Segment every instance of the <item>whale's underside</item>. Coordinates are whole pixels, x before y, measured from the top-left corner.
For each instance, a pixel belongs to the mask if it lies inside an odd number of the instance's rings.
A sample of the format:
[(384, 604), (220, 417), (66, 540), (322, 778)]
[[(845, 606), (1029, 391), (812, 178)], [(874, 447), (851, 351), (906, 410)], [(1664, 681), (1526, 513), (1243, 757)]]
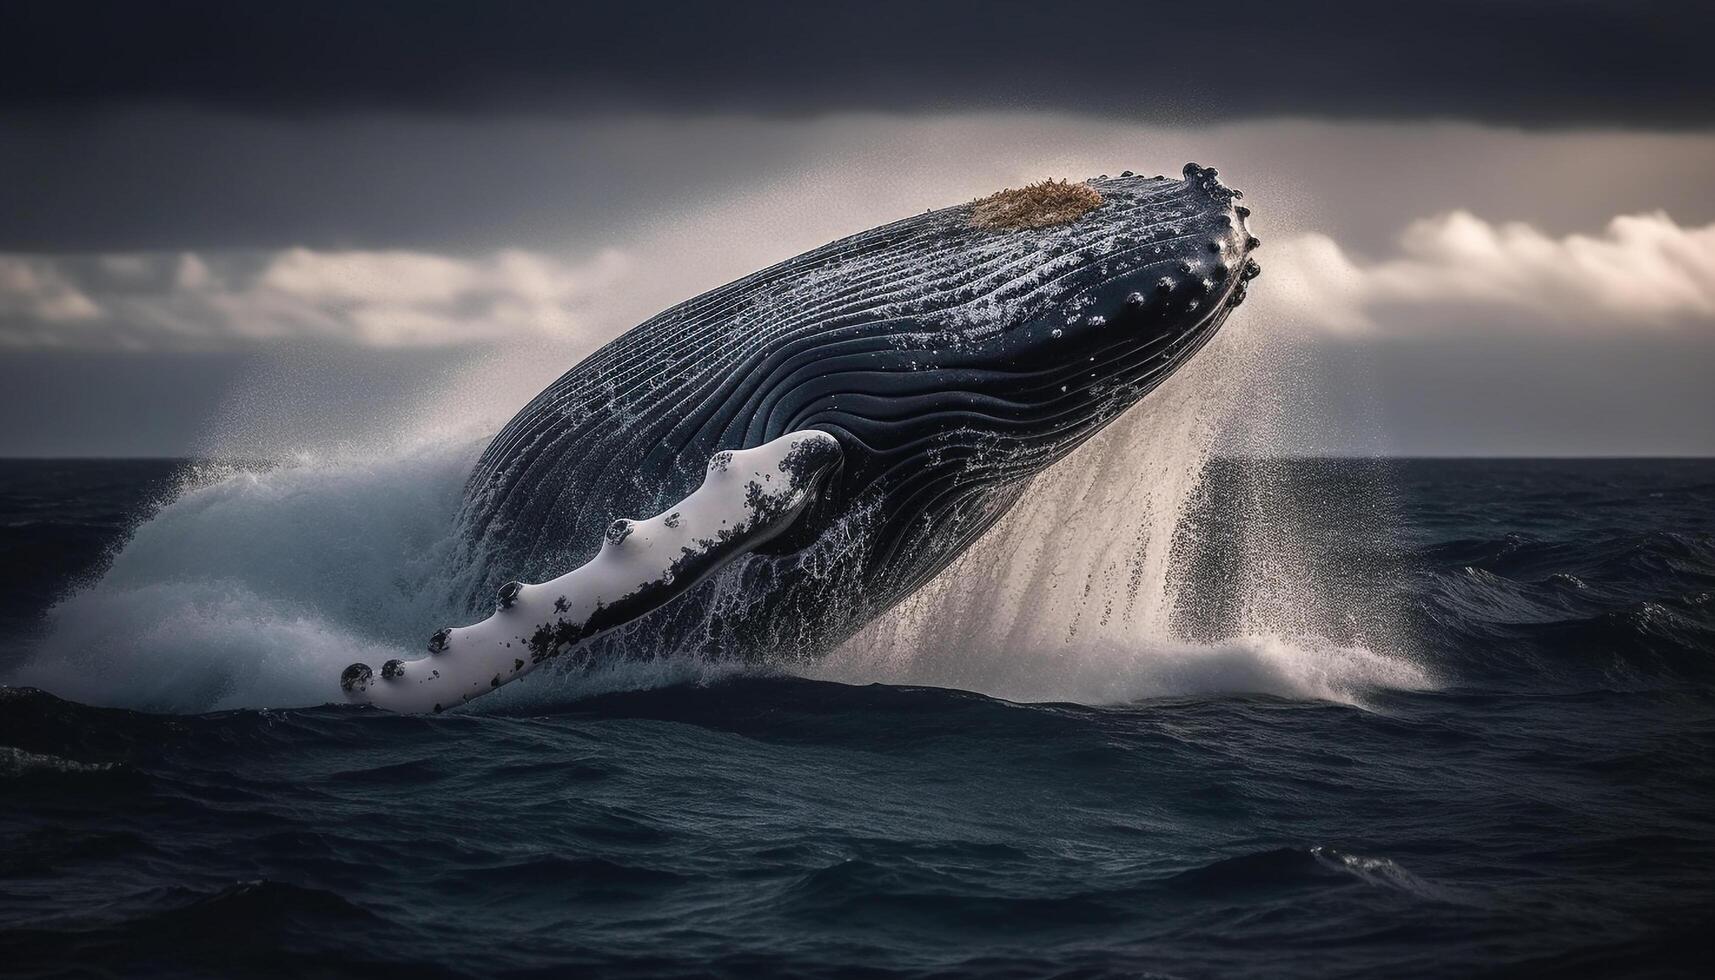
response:
[(1183, 180), (1125, 175), (1077, 184), (1098, 205), (1049, 227), (984, 227), (967, 204), (907, 218), (818, 248), (666, 310), (589, 356), (535, 398), (495, 437), (473, 472), (460, 518), (482, 595), (510, 578), (535, 582), (593, 561), (615, 518), (666, 513), (701, 484), (711, 457), (813, 429), (834, 437), (841, 457), (790, 528), (633, 626), (653, 651), (697, 645), (732, 652), (781, 647), (800, 655), (825, 649), (931, 577), (1008, 509), (1030, 479), (1160, 383), (1213, 334), (1256, 273), (1245, 209), (1211, 171), (1188, 165)]

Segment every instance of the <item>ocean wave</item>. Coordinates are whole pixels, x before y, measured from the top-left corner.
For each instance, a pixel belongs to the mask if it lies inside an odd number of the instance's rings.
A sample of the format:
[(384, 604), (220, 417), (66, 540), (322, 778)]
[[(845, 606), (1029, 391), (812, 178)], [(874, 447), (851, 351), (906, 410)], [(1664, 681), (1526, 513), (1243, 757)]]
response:
[(962, 688), (1021, 702), (1065, 701), (1091, 705), (1125, 704), (1149, 699), (1195, 696), (1258, 695), (1364, 706), (1369, 695), (1386, 690), (1420, 690), (1434, 687), (1437, 679), (1422, 666), (1406, 658), (1315, 638), (1262, 634), (1206, 643), (1095, 638), (1067, 648), (943, 648), (923, 650), (909, 660), (874, 661), (862, 647), (845, 649), (824, 664), (801, 669), (806, 676), (853, 682), (863, 679)]
[(1425, 900), (1453, 904), (1475, 904), (1476, 898), (1464, 890), (1436, 883), (1411, 872), (1391, 858), (1359, 854), (1324, 845), (1304, 847), (1282, 847), (1225, 858), (1174, 875), (1163, 882), (1169, 890), (1208, 897), (1231, 896), (1252, 892), (1340, 886), (1356, 882)]
[(49, 754), (32, 753), (16, 747), (0, 745), (0, 779), (9, 779), (39, 773), (97, 773), (113, 769), (116, 764), (109, 762), (82, 762)]

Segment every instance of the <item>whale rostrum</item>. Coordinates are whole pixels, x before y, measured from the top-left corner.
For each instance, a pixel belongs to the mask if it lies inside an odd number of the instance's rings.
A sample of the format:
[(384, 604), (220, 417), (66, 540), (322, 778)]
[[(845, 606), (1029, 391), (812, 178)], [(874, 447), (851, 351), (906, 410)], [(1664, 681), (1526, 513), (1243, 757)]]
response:
[(799, 516), (821, 483), (842, 459), (838, 442), (829, 434), (814, 430), (791, 433), (752, 449), (720, 452), (709, 461), (703, 483), (696, 491), (664, 512), (643, 520), (618, 519), (609, 526), (594, 560), (540, 585), (509, 582), (499, 590), (496, 613), (478, 624), (436, 631), (428, 644), (430, 656), (414, 661), (388, 660), (378, 680), (367, 664), (353, 664), (342, 673), (341, 686), (351, 697), (399, 712), (442, 711), (525, 675), (541, 663), (613, 627), (627, 623), (683, 593), (720, 566), (776, 537)]
[[(504, 683), (562, 649), (566, 666), (678, 653), (710, 658), (806, 659), (821, 655), (936, 575), (1014, 505), (1031, 481), (1175, 373), (1214, 335), (1259, 273), (1246, 209), (1212, 169), (1186, 164), (1181, 178), (1132, 176), (1048, 182), (903, 219), (812, 250), (666, 309), (588, 356), (532, 400), (497, 434), (472, 471), (458, 518), (460, 599), (472, 607), (499, 606), (490, 621), (436, 634), (426, 659), (350, 668), (341, 680), (352, 697), (404, 711), (452, 707)], [(762, 451), (785, 459), (799, 445), (809, 468), (795, 476), (759, 467), (772, 477), (728, 500), (704, 463)], [(613, 521), (613, 515), (651, 514), (649, 521)]]

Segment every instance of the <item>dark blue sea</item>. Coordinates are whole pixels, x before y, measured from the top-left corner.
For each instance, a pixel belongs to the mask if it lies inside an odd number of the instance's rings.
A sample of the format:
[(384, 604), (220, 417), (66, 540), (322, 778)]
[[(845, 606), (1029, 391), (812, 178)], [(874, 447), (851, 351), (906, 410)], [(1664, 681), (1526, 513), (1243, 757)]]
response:
[[(1410, 665), (1408, 684), (1373, 670), (1335, 682), (1311, 645), (1289, 655), (1225, 650), (1220, 671), (1187, 665), (1123, 696), (1019, 703), (961, 689), (819, 678), (795, 669), (609, 676), (600, 684), (485, 710), (412, 718), (314, 700), (333, 664), (438, 624), (427, 586), (467, 457), (406, 462), (411, 478), (354, 469), (299, 478), (153, 461), (0, 461), (0, 680), (0, 849), (0, 972), (7, 976), (827, 976), (831, 977), (1705, 975), (1715, 895), (1715, 461), (1278, 461), (1266, 464), (1273, 495), (1298, 502), (1294, 569), (1321, 568), (1318, 594), (1361, 593), (1390, 626), (1365, 649)], [(1214, 464), (1190, 509), (1189, 623), (1218, 636), (1245, 545), (1224, 524), (1227, 503), (1257, 483), (1256, 463), (1225, 459)], [(1373, 501), (1356, 522), (1342, 501)]]

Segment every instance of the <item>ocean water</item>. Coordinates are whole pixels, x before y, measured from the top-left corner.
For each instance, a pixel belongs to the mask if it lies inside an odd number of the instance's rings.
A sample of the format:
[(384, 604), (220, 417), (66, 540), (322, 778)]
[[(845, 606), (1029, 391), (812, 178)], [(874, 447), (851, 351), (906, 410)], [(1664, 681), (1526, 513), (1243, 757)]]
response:
[[(231, 469), (153, 461), (0, 461), (0, 627), (0, 893), (0, 972), (9, 975), (818, 976), (1217, 976), (1688, 975), (1699, 973), (1715, 901), (1715, 460), (1376, 461), (1227, 459), (1138, 480), (1173, 490), (1106, 524), (1054, 510), (1122, 480), (1094, 470), (1086, 487), (1051, 486), (965, 564), (826, 661), (717, 665), (656, 658), (520, 683), (460, 713), (408, 718), (327, 702), (339, 666), (413, 647), (448, 615), (447, 533), (476, 442), (365, 460)], [(1078, 542), (1038, 532), (1076, 524)]]

